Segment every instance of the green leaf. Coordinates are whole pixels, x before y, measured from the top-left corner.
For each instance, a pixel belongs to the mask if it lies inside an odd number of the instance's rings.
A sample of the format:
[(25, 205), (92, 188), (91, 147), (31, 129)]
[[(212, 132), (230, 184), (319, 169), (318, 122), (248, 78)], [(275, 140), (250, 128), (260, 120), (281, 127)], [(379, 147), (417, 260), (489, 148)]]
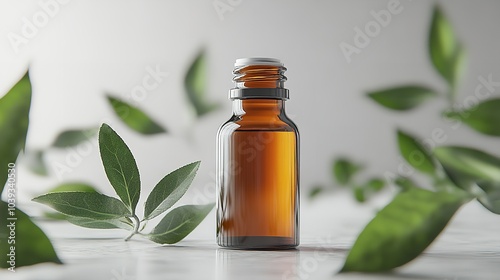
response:
[[(98, 193), (96, 189), (92, 186), (89, 185), (85, 183), (75, 182), (66, 182), (68, 183), (63, 183), (48, 191), (48, 193), (67, 192), (93, 192)], [(67, 220), (67, 216), (58, 212), (45, 212), (44, 211), (43, 216), (49, 219), (58, 220)]]
[(200, 117), (217, 109), (221, 106), (215, 103), (211, 103), (206, 100), (206, 93), (207, 87), (206, 82), (207, 74), (205, 53), (202, 50), (196, 57), (194, 61), (189, 68), (187, 72), (184, 80), (184, 84), (188, 99), (190, 103), (195, 110), (197, 116)]
[(429, 51), (432, 62), (435, 68), (445, 79), (451, 87), (454, 87), (458, 80), (462, 72), (465, 59), (465, 52), (457, 40), (450, 24), (441, 10), (439, 6), (435, 6), (430, 29), (429, 46)]
[(154, 242), (164, 244), (173, 244), (179, 242), (197, 227), (213, 208), (215, 204), (211, 203), (212, 204), (200, 205), (185, 205), (174, 209), (168, 213), (152, 231), (147, 237)]
[(109, 95), (108, 94), (107, 98), (117, 116), (130, 128), (137, 132), (145, 135), (149, 135), (163, 133), (167, 132), (165, 128), (163, 127), (142, 111), (140, 109), (125, 102)]
[(500, 136), (500, 98), (493, 99), (489, 99), (461, 112), (450, 112), (445, 115), (451, 118), (457, 119), (461, 121), (473, 129), (480, 133), (492, 136)]
[(482, 182), (478, 182), (477, 185), (484, 191), (485, 195), (480, 197), (478, 197), (478, 201), (487, 209), (491, 212), (496, 214), (500, 214), (500, 183)]
[(385, 182), (383, 179), (377, 178), (372, 178), (366, 182), (364, 186), (365, 189), (369, 189), (373, 191), (377, 192), (381, 190), (385, 187)]
[(48, 191), (48, 193), (67, 192), (98, 192), (94, 187), (86, 183), (76, 182), (68, 182), (60, 184), (59, 185)]
[(75, 146), (94, 137), (97, 133), (98, 129), (96, 128), (90, 128), (86, 129), (82, 129), (78, 130), (72, 129), (64, 131), (59, 134), (54, 141), (52, 145), (53, 147), (62, 148), (70, 147)]
[(44, 157), (44, 151), (42, 150), (37, 150), (35, 151), (25, 151), (22, 158), (23, 163), (27, 166), (29, 170), (35, 174), (42, 176), (46, 176), (48, 175), (48, 171), (46, 163)]
[(316, 197), (320, 194), (325, 190), (324, 187), (320, 186), (315, 186), (311, 188), (308, 195), (309, 198), (312, 199)]
[(474, 189), (474, 181), (470, 176), (464, 175), (461, 173), (456, 171), (456, 170), (448, 168), (448, 167), (442, 164), (443, 169), (444, 173), (451, 183), (455, 186), (467, 192), (472, 194)]
[(353, 190), (355, 199), (359, 202), (363, 202), (366, 201), (365, 189), (361, 188), (354, 188)]
[(432, 157), (429, 153), (414, 137), (400, 130), (399, 129), (397, 133), (399, 149), (401, 154), (410, 165), (416, 169), (424, 173), (434, 176), (436, 167), (434, 161)]
[(463, 176), (465, 176), (476, 181), (487, 181), (500, 182), (500, 158), (479, 150), (471, 148), (454, 146), (445, 146), (441, 147), (434, 148), (434, 154), (444, 167)]
[(69, 216), (65, 215), (64, 219), (75, 225), (87, 228), (100, 229), (123, 229), (131, 231), (134, 229), (133, 223), (129, 217), (123, 217), (114, 219), (102, 220), (98, 220), (89, 218)]
[(24, 148), (25, 144), (29, 121), (29, 115), (31, 100), (31, 84), (28, 72), (26, 72), (22, 78), (0, 99), (0, 129), (1, 133), (0, 142), (0, 195), (2, 192), (8, 177), (8, 164), (15, 163), (19, 153)]
[(198, 161), (184, 166), (172, 172), (164, 177), (155, 187), (150, 194), (145, 204), (144, 220), (149, 220), (163, 213), (175, 204), (185, 193), (191, 184), (195, 176), (200, 164), (200, 161)]
[(118, 199), (101, 194), (92, 192), (58, 192), (56, 193), (50, 193), (36, 197), (33, 201), (47, 205), (60, 212), (66, 215), (87, 218), (105, 220), (118, 218), (128, 216), (132, 215), (131, 214), (125, 205)]
[(361, 166), (356, 164), (345, 158), (340, 158), (333, 162), (333, 173), (336, 180), (338, 184), (343, 185), (347, 185), (351, 180), (354, 175), (355, 174), (362, 169)]
[(407, 177), (398, 176), (394, 181), (395, 184), (403, 191), (407, 191), (414, 188), (420, 188), (411, 178)]
[(465, 68), (467, 55), (465, 49), (459, 44), (457, 44), (457, 47), (453, 56), (450, 63), (450, 78), (449, 80), (451, 84), (453, 91), (449, 93), (452, 94), (456, 94), (456, 90), (455, 90), (459, 81), (463, 76), (463, 75)]
[(417, 188), (413, 188), (398, 194), (387, 206), (382, 209), (360, 234), (346, 259), (342, 272), (356, 271), (361, 272), (376, 272), (390, 270), (405, 264), (419, 255), (434, 240), (447, 224), (454, 214), (464, 202), (464, 198), (458, 195), (444, 192), (433, 192)]
[(141, 186), (140, 185), (140, 177), (136, 162), (129, 148), (122, 139), (111, 127), (104, 123), (99, 130), (99, 147), (104, 168), (109, 181), (122, 201), (129, 207), (131, 213), (134, 214), (139, 199)]
[(49, 211), (47, 211), (42, 213), (42, 217), (46, 218), (50, 220), (66, 220), (66, 218), (67, 216), (59, 212)]
[[(15, 209), (15, 216), (7, 216), (10, 214), (7, 202), (0, 201), (0, 220), (2, 221), (2, 225), (0, 228), (0, 267), (5, 268), (11, 267), (8, 262), (11, 257), (6, 255), (11, 253), (11, 246), (15, 246), (15, 264), (16, 268), (46, 262), (61, 263), (50, 241), (41, 229), (33, 223), (27, 215), (19, 209)], [(10, 229), (8, 226), (11, 222), (15, 222), (15, 244), (9, 244)], [(6, 220), (13, 217), (18, 219), (14, 221)]]
[(404, 86), (392, 88), (387, 89), (368, 93), (368, 96), (381, 105), (388, 108), (395, 110), (400, 110), (402, 111), (412, 109), (421, 104), (429, 99), (437, 96), (437, 94), (432, 90), (428, 88), (414, 85)]

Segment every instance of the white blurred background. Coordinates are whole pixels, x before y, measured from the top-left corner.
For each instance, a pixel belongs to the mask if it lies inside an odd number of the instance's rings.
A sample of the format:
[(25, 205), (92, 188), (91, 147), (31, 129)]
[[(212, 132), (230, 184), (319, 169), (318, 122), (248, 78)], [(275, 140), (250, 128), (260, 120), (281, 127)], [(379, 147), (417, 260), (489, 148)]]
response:
[[(382, 108), (366, 97), (366, 92), (391, 86), (409, 84), (423, 84), (444, 93), (446, 83), (433, 68), (428, 55), (427, 42), (432, 9), (436, 2), (440, 4), (468, 52), (467, 70), (460, 86), (458, 103), (474, 93), (479, 76), (486, 77), (491, 74), (494, 81), (500, 81), (500, 16), (500, 1), (398, 1), (400, 13), (392, 15), (389, 24), (381, 29), (359, 53), (346, 58), (339, 45), (343, 42), (354, 45), (355, 27), (363, 28), (374, 18), (370, 11), (387, 10), (389, 0), (367, 1), (312, 1), (200, 0), (178, 1), (150, 0), (135, 1), (123, 0), (108, 1), (86, 0), (59, 1), (39, 0), (35, 1), (0, 1), (0, 95), (4, 94), (17, 80), (29, 65), (33, 86), (33, 98), (27, 150), (47, 148), (61, 130), (97, 126), (104, 120), (110, 123), (129, 145), (138, 162), (144, 189), (149, 190), (166, 174), (180, 166), (196, 160), (202, 160), (202, 166), (184, 202), (214, 200), (215, 135), (218, 127), (231, 116), (231, 101), (227, 99), (227, 92), (232, 86), (232, 69), (235, 58), (258, 56), (280, 58), (286, 65), (291, 99), (287, 103), (287, 112), (298, 125), (301, 135), (301, 186), (303, 195), (315, 183), (332, 184), (330, 169), (333, 158), (344, 155), (364, 164), (368, 168), (366, 176), (389, 172), (396, 173), (401, 162), (395, 140), (395, 128), (400, 127), (422, 138), (431, 138), (433, 129), (443, 129), (447, 138), (444, 144), (468, 144), (498, 153), (498, 139), (482, 136), (463, 126), (455, 130), (439, 116), (445, 105), (445, 99), (435, 100), (407, 113), (400, 113)], [(65, 163), (72, 150), (51, 151), (45, 155), (51, 176), (40, 177), (19, 166), (19, 190), (23, 203), (61, 182), (70, 181), (84, 181), (95, 185), (105, 193), (112, 194), (100, 161), (98, 149), (94, 146), (89, 154), (81, 158), (71, 172), (56, 176), (54, 169), (56, 163)], [(208, 68), (208, 100), (221, 104), (220, 109), (198, 119), (188, 101), (183, 85), (184, 75), (197, 53), (206, 49)], [(104, 97), (106, 92), (119, 96), (142, 109), (168, 129), (169, 133), (145, 137), (131, 130), (118, 120)], [(16, 45), (11, 42), (13, 33), (21, 35), (27, 20), (34, 22), (33, 16), (44, 11), (44, 3), (58, 3), (55, 11), (27, 42)], [(142, 102), (132, 100), (132, 88), (141, 84), (149, 66), (168, 73), (156, 89), (149, 91)]]

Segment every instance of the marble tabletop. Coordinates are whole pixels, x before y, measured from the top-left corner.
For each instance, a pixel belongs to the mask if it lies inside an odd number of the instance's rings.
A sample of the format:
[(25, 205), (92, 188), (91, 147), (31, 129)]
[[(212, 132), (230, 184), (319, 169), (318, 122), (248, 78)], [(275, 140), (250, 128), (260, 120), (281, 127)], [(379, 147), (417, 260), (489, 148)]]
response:
[(213, 213), (186, 239), (175, 245), (162, 246), (136, 236), (126, 243), (123, 239), (128, 233), (120, 230), (94, 230), (80, 228), (64, 222), (36, 221), (50, 237), (64, 265), (44, 264), (21, 268), (15, 273), (0, 270), (0, 279), (74, 280), (83, 279), (127, 280), (184, 279), (353, 279), (500, 279), (500, 217), (487, 212), (476, 202), (470, 203), (461, 209), (446, 229), (424, 254), (412, 262), (391, 273), (379, 274), (338, 274), (344, 259), (357, 234), (371, 217), (383, 200), (362, 206), (358, 205), (346, 194), (321, 197), (313, 203), (303, 201), (301, 215), (301, 244), (296, 250), (274, 251), (263, 251), (231, 250), (220, 248), (215, 243)]

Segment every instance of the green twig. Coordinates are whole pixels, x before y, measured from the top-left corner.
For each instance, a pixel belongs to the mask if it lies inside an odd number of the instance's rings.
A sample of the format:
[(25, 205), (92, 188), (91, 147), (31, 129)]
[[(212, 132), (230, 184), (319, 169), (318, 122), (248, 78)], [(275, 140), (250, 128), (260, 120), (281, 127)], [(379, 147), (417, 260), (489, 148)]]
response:
[(126, 238), (125, 237), (125, 241), (129, 241), (134, 235), (139, 233), (139, 228), (141, 223), (140, 222), (139, 217), (138, 219), (137, 215), (134, 215), (133, 218), (135, 221), (135, 227), (133, 232)]

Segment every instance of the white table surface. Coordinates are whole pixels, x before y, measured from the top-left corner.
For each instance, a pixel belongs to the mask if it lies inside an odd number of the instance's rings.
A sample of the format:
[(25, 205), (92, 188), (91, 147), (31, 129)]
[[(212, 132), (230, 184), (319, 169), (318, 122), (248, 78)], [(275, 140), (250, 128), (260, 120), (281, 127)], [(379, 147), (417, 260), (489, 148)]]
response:
[(462, 208), (445, 230), (424, 254), (414, 261), (390, 274), (337, 274), (349, 249), (357, 234), (371, 217), (379, 205), (383, 204), (384, 198), (367, 205), (356, 205), (348, 194), (338, 194), (322, 197), (313, 203), (305, 201), (302, 206), (301, 217), (301, 244), (296, 250), (276, 251), (250, 251), (221, 249), (214, 242), (214, 212), (192, 234), (176, 245), (162, 246), (135, 236), (129, 243), (122, 240), (128, 233), (121, 230), (94, 230), (80, 228), (64, 222), (37, 221), (49, 235), (64, 265), (44, 264), (21, 268), (15, 273), (0, 270), (0, 279), (74, 280), (81, 279), (130, 280), (146, 279), (150, 280), (161, 279), (330, 279), (444, 279), (452, 280), (465, 279), (500, 279), (500, 216), (489, 213), (475, 201)]

